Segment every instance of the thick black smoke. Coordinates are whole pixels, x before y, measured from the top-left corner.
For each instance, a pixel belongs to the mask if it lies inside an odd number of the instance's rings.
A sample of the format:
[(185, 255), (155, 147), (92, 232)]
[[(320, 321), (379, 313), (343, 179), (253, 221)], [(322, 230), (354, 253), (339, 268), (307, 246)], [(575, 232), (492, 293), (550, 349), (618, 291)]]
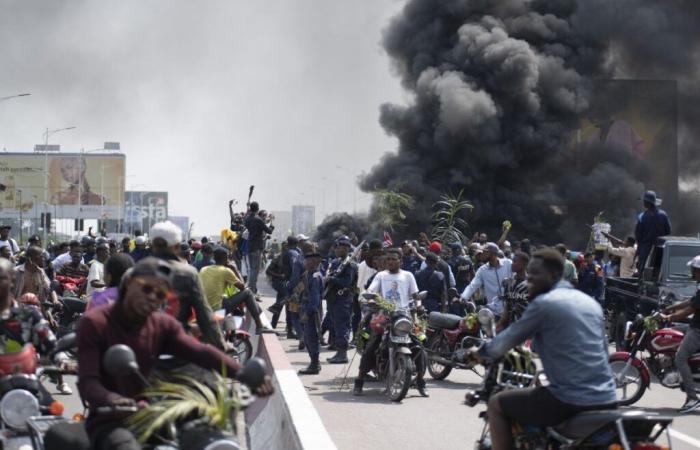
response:
[(331, 247), (334, 241), (342, 235), (349, 235), (353, 233), (361, 240), (366, 238), (370, 230), (370, 223), (366, 216), (354, 216), (347, 213), (335, 213), (324, 220), (317, 228), (313, 238), (318, 245), (319, 250), (325, 255)]
[(505, 218), (512, 221), (517, 232), (547, 243), (562, 239), (580, 246), (587, 238), (586, 226), (601, 209), (621, 234), (631, 230), (642, 192), (649, 172), (627, 149), (596, 146), (571, 154), (571, 136), (589, 109), (595, 80), (610, 78), (679, 79), (681, 94), (681, 154), (689, 161), (681, 166), (698, 168), (695, 120), (698, 116), (698, 102), (692, 102), (698, 61), (698, 8), (693, 1), (522, 0), (494, 1), (484, 0), (410, 0), (385, 31), (384, 45), (413, 100), (407, 105), (386, 104), (381, 106), (380, 124), (400, 142), (396, 153), (387, 154), (361, 182), (362, 189), (393, 188), (410, 194), (417, 200), (406, 231), (413, 233), (427, 229), (430, 223), (431, 206), (441, 192), (463, 189), (476, 208), (471, 218), (475, 228), (496, 231)]

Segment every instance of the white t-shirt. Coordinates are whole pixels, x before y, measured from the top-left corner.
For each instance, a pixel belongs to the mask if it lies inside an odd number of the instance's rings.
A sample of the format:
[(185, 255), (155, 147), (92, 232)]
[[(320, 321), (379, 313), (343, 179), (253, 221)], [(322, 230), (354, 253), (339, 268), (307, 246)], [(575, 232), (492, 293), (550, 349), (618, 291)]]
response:
[(104, 281), (104, 264), (95, 259), (91, 262), (87, 282), (86, 295), (90, 295), (96, 290), (104, 290), (104, 288), (96, 289), (91, 286), (91, 282), (96, 280), (100, 281)]
[(8, 240), (0, 240), (0, 248), (5, 247), (9, 247), (12, 255), (18, 254), (20, 250), (18, 245), (14, 239), (10, 238), (6, 239)]
[(412, 295), (418, 293), (418, 288), (413, 274), (407, 271), (401, 270), (397, 273), (391, 273), (386, 270), (376, 275), (368, 289), (368, 292), (382, 295), (386, 300), (394, 302), (399, 308), (408, 308)]

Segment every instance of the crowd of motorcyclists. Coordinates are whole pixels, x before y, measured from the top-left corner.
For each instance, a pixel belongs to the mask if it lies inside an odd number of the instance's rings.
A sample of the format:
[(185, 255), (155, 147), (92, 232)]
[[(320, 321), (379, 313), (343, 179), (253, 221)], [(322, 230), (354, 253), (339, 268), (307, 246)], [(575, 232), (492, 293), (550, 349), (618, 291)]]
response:
[[(615, 382), (608, 360), (608, 341), (599, 282), (604, 278), (604, 268), (592, 253), (574, 259), (564, 245), (535, 247), (526, 239), (509, 244), (510, 223), (504, 222), (501, 237), (493, 243), (481, 232), (468, 242), (431, 240), (424, 234), (395, 248), (388, 240), (361, 241), (353, 234), (339, 234), (326, 255), (305, 235), (289, 236), (278, 253), (272, 254), (265, 272), (278, 297), (270, 308), (273, 330), (285, 310), (288, 338), (299, 339), (299, 348), (308, 351), (310, 364), (298, 373), (310, 376), (321, 372), (320, 350), (323, 345), (337, 352), (326, 361), (330, 364), (348, 364), (348, 351), (362, 343), (362, 354), (352, 393), (361, 396), (366, 381), (387, 377), (387, 368), (406, 363), (407, 382), (423, 396), (429, 396), (423, 376), (427, 365), (419, 323), (433, 313), (467, 317), (477, 304), (493, 313), (497, 334), (460, 358), (487, 365), (530, 338), (548, 379), (548, 385), (497, 393), (487, 401), (493, 449), (513, 448), (510, 422), (543, 427), (557, 424), (583, 411), (616, 408)], [(100, 416), (94, 412), (100, 406), (135, 406), (141, 386), (136, 378), (108, 376), (101, 366), (102, 356), (113, 344), (126, 344), (133, 350), (143, 375), (151, 374), (161, 353), (236, 376), (242, 366), (224, 352), (228, 348), (212, 310), (223, 306), (227, 312), (244, 304), (259, 332), (270, 331), (261, 323), (257, 292), (257, 271), (261, 269), (262, 255), (244, 265), (240, 259), (264, 250), (267, 236), (273, 230), (269, 219), (254, 201), (245, 214), (232, 214), (232, 223), (216, 245), (207, 240), (183, 242), (181, 229), (169, 222), (156, 223), (147, 235), (127, 236), (119, 243), (104, 236), (87, 235), (80, 239), (43, 248), (40, 236), (32, 236), (23, 248), (10, 237), (10, 226), (0, 226), (0, 360), (31, 343), (40, 355), (50, 354), (58, 336), (77, 330), (77, 370), (81, 397), (88, 409), (87, 434), (94, 448), (141, 448), (120, 416)], [(687, 360), (700, 349), (700, 320), (695, 315), (676, 359), (688, 399), (680, 412), (690, 412), (700, 407)], [(700, 294), (660, 315), (664, 322), (691, 317), (700, 305)], [(391, 342), (402, 344), (390, 349), (406, 356), (395, 361), (379, 355)], [(65, 298), (82, 299), (85, 307), (65, 320), (70, 305)], [(688, 263), (694, 279), (700, 282), (700, 255)], [(59, 374), (52, 379), (60, 393), (69, 394), (71, 389)], [(651, 198), (645, 198), (646, 212), (640, 216), (638, 227), (648, 225)], [(255, 391), (262, 396), (272, 393), (269, 377)], [(244, 255), (240, 251), (248, 239), (263, 241)]]

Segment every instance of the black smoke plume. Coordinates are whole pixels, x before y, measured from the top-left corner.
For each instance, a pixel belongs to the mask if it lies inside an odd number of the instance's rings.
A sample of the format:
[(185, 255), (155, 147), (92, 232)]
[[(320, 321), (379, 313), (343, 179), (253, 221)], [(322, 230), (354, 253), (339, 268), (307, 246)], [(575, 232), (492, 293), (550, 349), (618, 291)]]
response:
[(572, 155), (572, 134), (590, 109), (595, 80), (616, 78), (673, 79), (679, 82), (681, 178), (697, 173), (699, 162), (697, 120), (700, 116), (697, 87), (700, 4), (694, 1), (598, 0), (410, 0), (386, 30), (382, 41), (406, 90), (413, 95), (408, 105), (383, 104), (379, 121), (386, 131), (398, 139), (398, 151), (386, 155), (360, 183), (366, 192), (378, 188), (398, 189), (413, 196), (417, 202), (406, 229), (407, 235), (428, 229), (432, 204), (443, 191), (465, 189), (465, 196), (474, 203), (473, 228), (495, 232), (504, 219), (513, 221), (515, 233), (549, 243), (561, 240), (580, 246), (588, 239), (587, 225), (601, 209), (620, 235), (631, 231), (644, 189), (652, 167), (646, 167), (626, 149), (592, 144)]
[(327, 254), (333, 243), (337, 238), (343, 235), (349, 235), (353, 233), (361, 240), (365, 238), (370, 232), (370, 223), (367, 217), (345, 213), (335, 213), (326, 218), (317, 228), (313, 238), (323, 255)]

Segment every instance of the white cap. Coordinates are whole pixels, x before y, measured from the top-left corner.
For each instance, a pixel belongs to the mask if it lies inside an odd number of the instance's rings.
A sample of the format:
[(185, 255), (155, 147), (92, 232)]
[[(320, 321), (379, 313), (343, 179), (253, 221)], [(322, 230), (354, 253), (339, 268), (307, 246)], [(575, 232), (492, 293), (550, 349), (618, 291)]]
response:
[(149, 235), (152, 241), (157, 238), (161, 238), (165, 240), (168, 246), (173, 246), (180, 243), (182, 240), (182, 230), (175, 224), (170, 221), (163, 221), (155, 224), (151, 229)]
[(687, 265), (689, 267), (700, 269), (700, 255), (698, 255), (688, 262)]
[(509, 248), (511, 247), (511, 243), (507, 240), (506, 239), (503, 243), (503, 247), (505, 248)]
[(139, 236), (135, 238), (135, 244), (138, 245), (142, 245), (146, 244), (146, 238), (143, 236)]
[(309, 237), (303, 234), (300, 234), (296, 237), (299, 242), (306, 241), (310, 240), (309, 239)]

